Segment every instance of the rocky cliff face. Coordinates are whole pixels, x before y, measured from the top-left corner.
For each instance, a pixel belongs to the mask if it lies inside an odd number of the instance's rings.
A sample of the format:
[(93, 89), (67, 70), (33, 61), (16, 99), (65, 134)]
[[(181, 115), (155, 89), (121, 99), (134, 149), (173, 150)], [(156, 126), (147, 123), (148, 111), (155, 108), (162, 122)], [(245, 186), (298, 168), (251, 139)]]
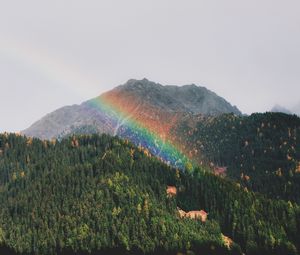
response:
[(168, 85), (164, 86), (150, 81), (146, 79), (141, 80), (130, 80), (125, 84), (107, 93), (109, 94), (114, 93), (119, 93), (125, 96), (129, 96), (130, 95), (140, 99), (140, 101), (146, 102), (150, 105), (152, 105), (164, 111), (183, 112), (187, 112), (195, 114), (213, 115), (225, 113), (233, 113), (241, 116), (241, 112), (234, 106), (233, 106), (224, 99), (204, 87), (200, 87), (193, 84), (182, 86)]
[(56, 138), (63, 135), (67, 135), (75, 131), (88, 132), (93, 131), (99, 133), (118, 134), (120, 127), (129, 119), (142, 123), (150, 130), (165, 136), (176, 123), (188, 115), (218, 115), (224, 113), (233, 113), (237, 115), (241, 115), (240, 111), (225, 100), (204, 87), (199, 87), (195, 85), (186, 85), (181, 87), (172, 85), (164, 86), (160, 84), (152, 82), (146, 79), (140, 80), (134, 80), (132, 79), (123, 85), (119, 86), (112, 90), (86, 102), (79, 105), (67, 106), (59, 109), (47, 115), (22, 132), (26, 135), (46, 139)]

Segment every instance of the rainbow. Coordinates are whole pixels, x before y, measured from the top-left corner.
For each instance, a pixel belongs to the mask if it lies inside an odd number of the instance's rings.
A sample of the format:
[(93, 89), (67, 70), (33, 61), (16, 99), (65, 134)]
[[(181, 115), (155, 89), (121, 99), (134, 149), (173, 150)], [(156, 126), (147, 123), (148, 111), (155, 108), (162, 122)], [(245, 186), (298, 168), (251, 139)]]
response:
[(125, 110), (121, 110), (115, 105), (107, 100), (103, 97), (99, 97), (92, 100), (88, 101), (88, 105), (96, 110), (109, 116), (112, 120), (114, 124), (115, 128), (114, 135), (118, 135), (122, 138), (128, 139), (136, 145), (147, 149), (154, 155), (159, 158), (166, 163), (181, 169), (185, 168), (189, 162), (192, 166), (193, 164), (192, 160), (187, 157), (180, 149), (178, 146), (176, 146), (170, 142), (165, 140), (160, 137), (160, 134), (157, 134), (148, 128), (141, 122), (136, 120), (129, 115)]
[[(100, 82), (95, 79), (89, 78), (73, 65), (65, 63), (53, 54), (46, 51), (30, 45), (24, 42), (20, 43), (16, 40), (1, 40), (0, 45), (0, 56), (19, 63), (27, 68), (31, 69), (47, 78), (51, 81), (67, 88), (81, 95), (90, 96), (90, 90), (94, 91)], [(99, 96), (98, 98), (88, 101), (88, 105), (105, 115), (110, 117), (115, 127), (114, 135), (118, 135), (122, 138), (131, 140), (134, 144), (148, 149), (151, 153), (170, 165), (180, 168), (184, 168), (188, 162), (193, 163), (191, 159), (183, 153), (179, 147), (161, 138), (159, 134), (154, 132), (140, 121), (135, 120), (124, 109), (122, 110), (115, 104)]]

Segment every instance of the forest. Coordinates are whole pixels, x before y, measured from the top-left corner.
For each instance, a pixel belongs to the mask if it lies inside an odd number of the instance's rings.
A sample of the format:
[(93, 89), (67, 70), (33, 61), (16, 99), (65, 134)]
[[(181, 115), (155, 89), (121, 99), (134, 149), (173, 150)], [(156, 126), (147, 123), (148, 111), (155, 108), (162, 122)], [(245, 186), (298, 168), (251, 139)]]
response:
[[(270, 254), (299, 254), (300, 246), (300, 208), (293, 200), (277, 199), (254, 192), (243, 185), (232, 180), (213, 175), (209, 168), (203, 166), (179, 170), (165, 164), (142, 149), (135, 146), (128, 141), (106, 135), (85, 135), (71, 136), (60, 140), (44, 141), (14, 134), (0, 134), (0, 235), (0, 253), (21, 254), (176, 254)], [(198, 220), (179, 217), (178, 207), (186, 211), (197, 210), (204, 210), (209, 214), (206, 222)], [(175, 186), (179, 193), (173, 197), (167, 196), (166, 191), (167, 186)], [(234, 240), (229, 246), (224, 240), (224, 236)]]
[(249, 116), (238, 116), (231, 114), (226, 114), (218, 116), (202, 118), (191, 126), (187, 121), (182, 123), (176, 132), (183, 135), (189, 149), (199, 151), (194, 157), (196, 161), (201, 162), (205, 165), (210, 165), (212, 170), (217, 166), (227, 167), (226, 177), (238, 182), (244, 187), (250, 190), (262, 193), (273, 199), (280, 198), (289, 201), (300, 203), (300, 118), (295, 115), (290, 115), (282, 113), (256, 113)]

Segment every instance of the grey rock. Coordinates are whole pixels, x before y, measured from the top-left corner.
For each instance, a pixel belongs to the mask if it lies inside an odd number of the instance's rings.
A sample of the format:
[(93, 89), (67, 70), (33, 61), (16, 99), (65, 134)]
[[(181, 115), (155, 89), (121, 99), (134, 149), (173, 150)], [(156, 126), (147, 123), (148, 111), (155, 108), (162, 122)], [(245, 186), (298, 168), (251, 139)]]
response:
[[(131, 79), (126, 83), (106, 93), (119, 93), (125, 98), (128, 96), (134, 96), (136, 102), (142, 105), (146, 103), (154, 107), (159, 110), (169, 112), (181, 112), (194, 115), (198, 114), (209, 115), (218, 115), (224, 113), (233, 113), (237, 115), (243, 114), (234, 106), (233, 106), (224, 99), (213, 92), (203, 87), (192, 85), (179, 86), (171, 85), (164, 86), (160, 84), (152, 82), (146, 79), (140, 80)], [(102, 111), (94, 107), (90, 106), (96, 98), (83, 103), (80, 105), (75, 105), (63, 107), (47, 115), (33, 124), (27, 129), (21, 132), (28, 136), (37, 137), (43, 139), (50, 139), (69, 134), (83, 127), (89, 127), (88, 130), (92, 127), (99, 133), (106, 133), (114, 135), (120, 123), (116, 123), (117, 114), (112, 111)], [(101, 100), (102, 94), (97, 98)]]

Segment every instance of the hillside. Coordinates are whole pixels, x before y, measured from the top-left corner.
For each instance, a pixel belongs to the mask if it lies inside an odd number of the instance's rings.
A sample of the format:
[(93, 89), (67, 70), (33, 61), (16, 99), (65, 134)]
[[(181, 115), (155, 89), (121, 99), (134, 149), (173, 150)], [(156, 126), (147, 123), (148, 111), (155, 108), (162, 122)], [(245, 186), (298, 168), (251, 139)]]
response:
[[(300, 120), (295, 116), (279, 113), (254, 114), (250, 116), (242, 116), (239, 111), (224, 100), (205, 88), (193, 85), (179, 86), (164, 86), (145, 80), (130, 80), (126, 83), (98, 97), (88, 101), (79, 106), (64, 107), (48, 115), (24, 132), (26, 135), (44, 138), (56, 137), (60, 139), (75, 134), (100, 134), (105, 133), (127, 139), (137, 146), (141, 146), (148, 149), (150, 153), (160, 158), (165, 162), (180, 169), (185, 168), (188, 164), (208, 166), (214, 171), (216, 167), (227, 167), (226, 176), (251, 190), (265, 194), (272, 198), (279, 198), (300, 203), (300, 173), (299, 136)], [(283, 111), (279, 106), (277, 111)]]
[[(300, 211), (298, 205), (280, 200), (272, 200), (245, 190), (236, 184), (216, 176), (199, 168), (191, 169), (181, 172), (164, 164), (144, 151), (123, 140), (104, 135), (74, 136), (62, 140), (44, 141), (4, 133), (0, 138), (0, 243), (1, 254), (8, 250), (12, 252), (42, 254), (82, 254), (86, 253), (103, 254), (129, 253), (134, 254), (175, 254), (179, 251), (200, 254), (241, 254), (240, 248), (248, 254), (298, 254), (300, 230)], [(209, 216), (206, 222), (180, 218), (177, 211), (177, 206), (186, 211), (203, 209), (208, 212)], [(166, 196), (166, 185), (172, 185), (178, 188), (178, 195), (172, 198)], [(222, 233), (235, 242), (228, 244)]]
[[(130, 80), (126, 83), (98, 97), (86, 102), (79, 106), (64, 107), (48, 115), (24, 132), (30, 136), (35, 136), (43, 138), (57, 137), (61, 139), (76, 134), (100, 134), (104, 133), (118, 136), (146, 149), (166, 163), (183, 170), (188, 165), (196, 165), (209, 166), (213, 172), (219, 167), (227, 172), (223, 174), (250, 190), (264, 194), (273, 199), (277, 198), (300, 203), (300, 171), (299, 138), (300, 120), (296, 116), (280, 113), (274, 113), (254, 114), (250, 116), (242, 116), (238, 110), (233, 107), (223, 99), (204, 88), (193, 85), (188, 85), (180, 87), (172, 86), (164, 86), (145, 80)], [(226, 113), (220, 114), (221, 109), (225, 112), (235, 111), (235, 113)]]
[(217, 166), (222, 166), (227, 167), (226, 175), (249, 189), (260, 192), (267, 195), (272, 198), (280, 198), (293, 201), (300, 203), (300, 143), (299, 139), (300, 131), (300, 118), (295, 116), (281, 113), (266, 113), (262, 114), (253, 114), (250, 116), (237, 116), (230, 114), (217, 117), (203, 118), (196, 122), (192, 123), (188, 121), (182, 123), (175, 132), (186, 138), (187, 147), (189, 147), (193, 156), (199, 161), (206, 162), (207, 165), (211, 165), (213, 170)]

